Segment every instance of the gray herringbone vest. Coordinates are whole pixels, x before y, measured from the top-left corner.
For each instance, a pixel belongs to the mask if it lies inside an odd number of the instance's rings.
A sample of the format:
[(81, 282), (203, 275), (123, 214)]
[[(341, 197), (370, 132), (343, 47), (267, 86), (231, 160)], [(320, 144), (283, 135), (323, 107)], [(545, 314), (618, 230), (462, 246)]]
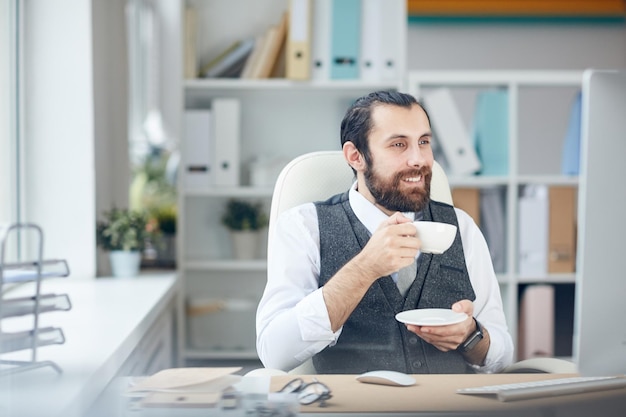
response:
[[(395, 315), (401, 311), (418, 308), (450, 308), (453, 303), (462, 299), (474, 300), (475, 296), (466, 268), (460, 235), (458, 231), (455, 240), (450, 249), (441, 255), (421, 254), (418, 264), (417, 276), (404, 299), (390, 276), (379, 278), (369, 289), (344, 326), (337, 344), (327, 348), (313, 357), (313, 363), (318, 373), (347, 373), (356, 374), (376, 369), (394, 370), (409, 373), (469, 373), (473, 372), (458, 352), (442, 352), (407, 330), (405, 325), (395, 320)], [(327, 201), (315, 203), (319, 222), (321, 267), (319, 286), (323, 286), (337, 271), (363, 248), (369, 239), (369, 233), (364, 225), (359, 221), (349, 205), (348, 192), (333, 197)], [(453, 207), (439, 202), (431, 202), (425, 210), (423, 220), (445, 222), (459, 226)]]

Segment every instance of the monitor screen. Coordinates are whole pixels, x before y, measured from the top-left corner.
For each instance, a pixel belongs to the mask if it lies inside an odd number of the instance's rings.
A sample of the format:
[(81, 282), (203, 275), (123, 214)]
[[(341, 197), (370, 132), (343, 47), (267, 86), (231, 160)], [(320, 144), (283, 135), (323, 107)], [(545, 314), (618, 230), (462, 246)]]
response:
[(580, 180), (579, 185), (576, 289), (573, 354), (580, 373), (584, 376), (626, 374), (626, 71), (586, 70), (583, 75), (582, 96)]

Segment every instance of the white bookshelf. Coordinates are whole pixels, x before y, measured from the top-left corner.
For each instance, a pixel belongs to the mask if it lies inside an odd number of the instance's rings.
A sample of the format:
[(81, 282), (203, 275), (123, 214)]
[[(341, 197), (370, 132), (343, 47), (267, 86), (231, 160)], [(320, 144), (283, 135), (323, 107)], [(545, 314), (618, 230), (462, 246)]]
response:
[[(459, 176), (449, 175), (450, 187), (476, 188), (503, 187), (505, 194), (505, 219), (506, 265), (504, 271), (496, 271), (500, 285), (508, 324), (516, 346), (518, 326), (519, 285), (540, 283), (553, 284), (574, 284), (575, 273), (546, 274), (541, 276), (523, 276), (518, 271), (518, 210), (520, 189), (526, 185), (567, 186), (578, 187), (578, 177), (560, 175), (561, 157), (560, 146), (554, 146), (555, 142), (561, 143), (565, 136), (573, 96), (581, 87), (582, 71), (476, 71), (410, 71), (407, 75), (405, 89), (419, 99), (429, 89), (445, 87), (451, 89), (458, 99), (458, 105), (465, 116), (466, 125), (470, 126), (475, 96), (479, 91), (489, 88), (507, 89), (508, 95), (508, 150), (508, 174), (501, 176), (487, 176), (475, 175)], [(548, 108), (544, 119), (537, 119), (535, 129), (540, 132), (546, 125), (557, 125), (550, 132), (562, 130), (562, 135), (547, 134), (540, 138), (529, 138), (529, 130), (523, 122), (525, 112), (535, 96), (541, 96), (542, 93), (561, 98), (558, 104), (558, 115), (552, 115)], [(523, 146), (535, 147), (535, 153), (544, 152), (550, 142), (549, 154), (543, 157), (545, 162), (534, 173), (532, 157), (533, 152), (523, 152)], [(543, 103), (535, 102), (536, 106), (541, 107)]]
[[(240, 186), (207, 188), (201, 191), (186, 191), (179, 185), (178, 267), (182, 283), (180, 349), (181, 360), (256, 359), (254, 323), (257, 303), (265, 286), (267, 263), (265, 259), (241, 260), (233, 259), (228, 233), (220, 221), (223, 208), (230, 198), (262, 202), (268, 215), (273, 185), (252, 187), (247, 169), (249, 162), (256, 156), (278, 157), (287, 161), (303, 153), (320, 150), (340, 149), (339, 129), (343, 114), (353, 100), (372, 91), (384, 89), (398, 89), (402, 86), (406, 56), (398, 56), (399, 78), (390, 81), (334, 80), (297, 81), (277, 78), (257, 80), (235, 79), (183, 79), (182, 75), (175, 81), (180, 88), (181, 104), (176, 118), (181, 121), (184, 110), (209, 108), (213, 99), (226, 97), (239, 99), (241, 107), (240, 163), (242, 168)], [(197, 56), (200, 65), (235, 40), (252, 36), (265, 30), (268, 25), (277, 23), (281, 13), (287, 9), (289, 0), (265, 0), (261, 3), (242, 0), (178, 0), (178, 19), (167, 19), (179, 22), (173, 30), (182, 43), (184, 38), (184, 5), (191, 5), (196, 9), (198, 25)], [(185, 306), (191, 299), (217, 299), (238, 298), (255, 301), (254, 307), (242, 312), (219, 311), (215, 315), (188, 317)], [(397, 43), (403, 52), (406, 48), (406, 13), (397, 24), (399, 29)], [(235, 332), (249, 333), (244, 344)], [(232, 337), (236, 346), (229, 346), (229, 341), (215, 339)], [(183, 138), (182, 123), (178, 137)]]

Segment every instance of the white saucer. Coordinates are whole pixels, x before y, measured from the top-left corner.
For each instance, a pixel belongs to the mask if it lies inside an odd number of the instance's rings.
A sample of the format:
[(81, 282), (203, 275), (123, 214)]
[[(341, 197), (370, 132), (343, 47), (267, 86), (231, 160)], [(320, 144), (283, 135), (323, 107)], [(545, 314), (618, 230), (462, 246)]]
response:
[(397, 314), (395, 318), (402, 323), (421, 326), (441, 326), (459, 323), (463, 321), (467, 318), (467, 314), (462, 312), (455, 312), (450, 309), (445, 309), (434, 308), (430, 309), (422, 309), (408, 310)]

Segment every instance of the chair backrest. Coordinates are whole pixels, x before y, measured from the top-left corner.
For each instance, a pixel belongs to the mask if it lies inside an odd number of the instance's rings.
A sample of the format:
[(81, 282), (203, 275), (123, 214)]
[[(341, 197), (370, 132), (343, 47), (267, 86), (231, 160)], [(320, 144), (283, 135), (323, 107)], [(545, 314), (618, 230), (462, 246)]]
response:
[[(270, 236), (272, 232), (272, 224), (280, 213), (285, 210), (307, 202), (324, 200), (336, 194), (346, 191), (351, 185), (355, 179), (351, 168), (348, 164), (341, 151), (319, 151), (301, 155), (289, 162), (282, 170), (275, 184), (271, 204), (269, 220)], [(446, 174), (438, 163), (434, 162), (432, 170), (433, 172), (431, 184), (431, 199), (452, 204), (452, 198)]]

